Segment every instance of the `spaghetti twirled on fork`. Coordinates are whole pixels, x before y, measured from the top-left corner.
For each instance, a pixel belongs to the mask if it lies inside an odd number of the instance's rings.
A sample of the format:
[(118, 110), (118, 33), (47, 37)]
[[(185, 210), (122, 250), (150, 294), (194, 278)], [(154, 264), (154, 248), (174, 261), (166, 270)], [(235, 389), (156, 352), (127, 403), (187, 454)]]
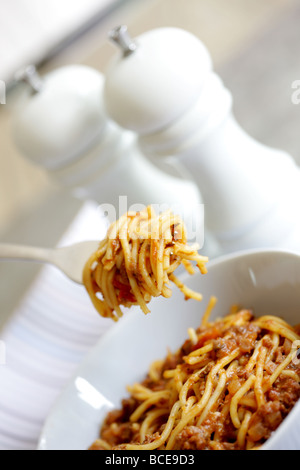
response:
[(174, 271), (182, 264), (190, 274), (194, 274), (194, 264), (196, 264), (202, 273), (206, 273), (207, 257), (201, 256), (198, 252), (198, 246), (188, 246), (187, 241), (187, 230), (181, 218), (170, 211), (164, 212), (158, 215), (150, 205), (145, 210), (138, 212), (128, 212), (110, 226), (105, 239), (100, 243), (99, 248), (91, 257), (86, 264), (83, 275), (83, 281), (95, 307), (102, 316), (118, 320), (123, 314), (120, 306), (129, 307), (137, 304), (145, 314), (150, 311), (147, 305), (153, 297), (163, 296), (167, 298), (171, 296), (170, 281), (174, 283), (183, 293), (186, 299), (192, 298), (196, 300), (201, 300), (202, 296), (188, 288), (174, 275)]

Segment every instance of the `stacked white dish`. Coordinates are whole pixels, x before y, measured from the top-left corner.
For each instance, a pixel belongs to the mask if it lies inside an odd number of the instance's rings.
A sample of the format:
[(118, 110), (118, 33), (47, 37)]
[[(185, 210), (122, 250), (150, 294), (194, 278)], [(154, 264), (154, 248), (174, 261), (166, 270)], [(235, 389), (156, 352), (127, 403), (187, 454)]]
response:
[[(84, 288), (73, 283), (60, 272), (51, 266), (44, 266), (40, 273), (2, 331), (0, 338), (4, 356), (0, 366), (0, 450), (31, 450), (36, 448), (39, 436), (44, 422), (54, 402), (85, 355), (105, 331), (112, 326), (111, 322), (106, 321), (100, 317), (94, 309)], [(74, 242), (89, 239), (101, 239), (106, 231), (105, 220), (94, 205), (86, 203), (61, 241), (59, 245), (68, 245)]]

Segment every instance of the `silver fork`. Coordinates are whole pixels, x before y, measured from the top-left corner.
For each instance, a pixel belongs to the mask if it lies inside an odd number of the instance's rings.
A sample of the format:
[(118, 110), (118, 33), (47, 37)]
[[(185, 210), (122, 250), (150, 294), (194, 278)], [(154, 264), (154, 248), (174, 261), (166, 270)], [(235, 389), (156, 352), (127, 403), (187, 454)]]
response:
[(83, 280), (82, 278), (84, 267), (91, 255), (96, 251), (99, 246), (99, 241), (85, 241), (69, 246), (60, 248), (50, 249), (28, 246), (8, 244), (0, 244), (0, 260), (21, 261), (28, 261), (44, 263), (54, 265), (75, 283), (82, 284)]

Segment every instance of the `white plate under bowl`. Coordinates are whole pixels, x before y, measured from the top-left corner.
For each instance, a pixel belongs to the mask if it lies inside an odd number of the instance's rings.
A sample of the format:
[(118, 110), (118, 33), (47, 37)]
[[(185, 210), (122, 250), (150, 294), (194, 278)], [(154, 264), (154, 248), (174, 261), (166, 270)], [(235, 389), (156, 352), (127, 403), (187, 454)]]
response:
[[(151, 313), (146, 316), (137, 309), (129, 312), (101, 338), (96, 347), (89, 353), (56, 403), (45, 424), (38, 446), (38, 450), (86, 450), (98, 436), (101, 423), (109, 410), (120, 406), (122, 398), (127, 397), (126, 386), (144, 378), (152, 361), (166, 356), (168, 348), (175, 351), (187, 337), (187, 328), (198, 326), (211, 294), (217, 296), (218, 302), (213, 312), (213, 317), (227, 314), (232, 304), (238, 303), (246, 308), (254, 308), (256, 315), (272, 314), (280, 316), (292, 324), (300, 323), (300, 256), (278, 251), (249, 251), (220, 258), (210, 263), (207, 275), (187, 276), (186, 281), (190, 287), (202, 293), (204, 297), (201, 303), (191, 300), (185, 301), (181, 292), (175, 286), (171, 299), (158, 298), (151, 302)], [(300, 449), (300, 401), (290, 414), (264, 446), (265, 449)]]

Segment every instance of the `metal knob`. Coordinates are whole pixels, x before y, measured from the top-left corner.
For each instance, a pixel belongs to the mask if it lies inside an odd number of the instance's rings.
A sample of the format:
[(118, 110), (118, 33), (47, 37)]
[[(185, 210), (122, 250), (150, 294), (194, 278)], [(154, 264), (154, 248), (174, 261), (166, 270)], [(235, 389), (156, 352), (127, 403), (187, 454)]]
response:
[(122, 50), (124, 56), (127, 56), (131, 54), (136, 51), (137, 47), (137, 45), (134, 41), (130, 36), (128, 32), (128, 29), (126, 25), (122, 25), (117, 27), (110, 31), (108, 35), (111, 40)]
[(28, 84), (31, 88), (33, 92), (34, 93), (38, 93), (43, 90), (44, 83), (42, 79), (37, 72), (36, 67), (33, 65), (29, 65), (19, 70), (15, 75), (15, 80), (19, 82), (23, 82)]

